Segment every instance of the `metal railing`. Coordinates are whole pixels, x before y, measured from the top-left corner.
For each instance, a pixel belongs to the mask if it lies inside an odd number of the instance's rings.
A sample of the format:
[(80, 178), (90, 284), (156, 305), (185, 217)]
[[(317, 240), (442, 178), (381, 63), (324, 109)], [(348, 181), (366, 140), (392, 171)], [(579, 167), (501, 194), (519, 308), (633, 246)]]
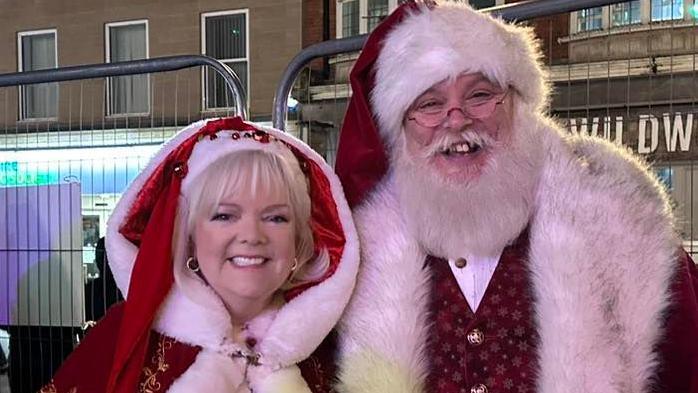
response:
[[(314, 59), (344, 53), (359, 51), (366, 41), (368, 34), (352, 37), (327, 41), (311, 45), (304, 49), (294, 57), (284, 71), (275, 94), (272, 113), (272, 122), (274, 127), (283, 130), (286, 118), (288, 97), (292, 87), (298, 75), (304, 67)], [(532, 0), (490, 8), (482, 11), (491, 13), (507, 20), (516, 20), (521, 21), (549, 15), (575, 11), (582, 9), (619, 3), (619, 0)]]
[(244, 87), (240, 79), (229, 66), (213, 58), (203, 55), (182, 55), (177, 56), (162, 57), (139, 60), (63, 67), (34, 71), (0, 74), (0, 87), (87, 79), (164, 72), (173, 71), (200, 66), (207, 66), (213, 68), (224, 80), (234, 99), (235, 113), (247, 120), (247, 111)]

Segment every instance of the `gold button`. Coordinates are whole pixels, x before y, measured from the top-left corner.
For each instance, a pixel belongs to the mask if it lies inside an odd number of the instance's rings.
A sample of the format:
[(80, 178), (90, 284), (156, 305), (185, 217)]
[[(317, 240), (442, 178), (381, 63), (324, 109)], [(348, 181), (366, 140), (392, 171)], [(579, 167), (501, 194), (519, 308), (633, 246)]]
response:
[(477, 384), (473, 386), (470, 391), (472, 393), (487, 393), (488, 391), (487, 387), (483, 384)]
[(467, 339), (469, 343), (475, 346), (478, 346), (484, 342), (484, 334), (481, 330), (476, 328), (467, 333)]
[(455, 266), (460, 269), (464, 268), (467, 264), (467, 262), (465, 258), (459, 258), (455, 260)]

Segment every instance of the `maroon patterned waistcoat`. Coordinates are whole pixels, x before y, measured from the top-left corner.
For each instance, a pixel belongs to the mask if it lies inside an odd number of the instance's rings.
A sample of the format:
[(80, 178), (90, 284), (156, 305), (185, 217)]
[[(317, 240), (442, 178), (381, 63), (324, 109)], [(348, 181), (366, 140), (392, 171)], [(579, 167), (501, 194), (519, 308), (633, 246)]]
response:
[(531, 291), (531, 285), (525, 259), (527, 251), (528, 240), (525, 234), (513, 245), (505, 248), (476, 314), (472, 312), (446, 260), (428, 256), (426, 263), (432, 270), (431, 328), (428, 349), (431, 363), (430, 372), (427, 381), (428, 391), (436, 393), (478, 393), (511, 392), (522, 393), (535, 391), (535, 350), (537, 338), (534, 326)]

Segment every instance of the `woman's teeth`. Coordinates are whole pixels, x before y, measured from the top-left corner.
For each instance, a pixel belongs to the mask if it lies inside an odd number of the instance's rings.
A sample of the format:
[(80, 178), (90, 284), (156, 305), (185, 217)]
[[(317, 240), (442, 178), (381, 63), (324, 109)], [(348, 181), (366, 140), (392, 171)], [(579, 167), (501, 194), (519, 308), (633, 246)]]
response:
[(261, 257), (250, 257), (234, 256), (236, 257), (229, 258), (228, 261), (233, 263), (236, 266), (242, 267), (255, 266), (260, 265), (268, 259)]

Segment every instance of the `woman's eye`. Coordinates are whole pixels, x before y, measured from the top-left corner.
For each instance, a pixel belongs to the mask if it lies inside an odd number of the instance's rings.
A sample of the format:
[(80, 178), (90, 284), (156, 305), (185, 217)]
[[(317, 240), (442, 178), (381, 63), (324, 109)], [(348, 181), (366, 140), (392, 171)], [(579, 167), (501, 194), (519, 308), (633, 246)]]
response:
[(211, 221), (227, 221), (231, 219), (231, 215), (226, 213), (217, 213), (212, 216)]
[(282, 215), (275, 215), (267, 217), (267, 221), (275, 223), (285, 223), (289, 222), (289, 220), (286, 216)]

